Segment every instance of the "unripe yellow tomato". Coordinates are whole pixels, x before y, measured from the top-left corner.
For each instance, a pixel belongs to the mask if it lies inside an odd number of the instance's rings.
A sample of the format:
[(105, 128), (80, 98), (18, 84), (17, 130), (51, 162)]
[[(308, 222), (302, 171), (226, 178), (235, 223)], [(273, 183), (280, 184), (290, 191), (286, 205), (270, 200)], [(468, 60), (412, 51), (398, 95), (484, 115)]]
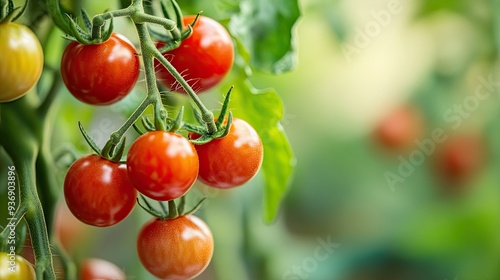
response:
[(12, 101), (24, 96), (35, 84), (39, 80), (43, 67), (43, 51), (40, 42), (34, 33), (27, 27), (23, 25), (11, 22), (0, 23), (0, 103)]
[(34, 269), (32, 265), (25, 259), (21, 256), (5, 252), (0, 252), (0, 279), (5, 280), (33, 280), (36, 278)]

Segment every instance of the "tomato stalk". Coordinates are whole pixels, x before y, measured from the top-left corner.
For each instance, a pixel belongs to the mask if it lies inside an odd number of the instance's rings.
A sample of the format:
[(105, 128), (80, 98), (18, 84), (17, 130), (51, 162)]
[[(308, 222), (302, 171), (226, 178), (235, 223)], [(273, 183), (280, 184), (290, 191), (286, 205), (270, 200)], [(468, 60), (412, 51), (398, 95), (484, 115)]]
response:
[[(145, 70), (147, 95), (132, 114), (119, 129), (111, 134), (110, 139), (106, 145), (117, 145), (121, 140), (121, 139), (126, 132), (142, 115), (147, 108), (152, 104), (154, 108), (155, 120), (155, 128), (158, 130), (166, 130), (166, 120), (168, 116), (167, 112), (163, 106), (158, 88), (156, 82), (156, 77), (154, 69), (153, 57), (151, 53), (152, 48), (156, 49), (150, 38), (146, 25), (142, 23), (135, 24), (139, 38), (141, 51)], [(139, 12), (142, 8), (142, 6), (138, 8)], [(137, 0), (136, 4), (142, 2)]]
[[(45, 215), (50, 215), (53, 213), (48, 213), (44, 214), (44, 209), (40, 201), (39, 192), (37, 188), (37, 176), (36, 163), (40, 150), (41, 139), (44, 135), (43, 130), (44, 127), (37, 113), (33, 108), (27, 98), (22, 98), (17, 101), (2, 105), (2, 122), (0, 126), (0, 131), (3, 136), (0, 143), (11, 158), (16, 168), (16, 176), (18, 179), (20, 196), (19, 199), (19, 205), (23, 205), (18, 210), (19, 215), (24, 215), (32, 240), (32, 244), (36, 262), (37, 279), (55, 279), (52, 260), (52, 253), (49, 244), (49, 240)], [(56, 201), (44, 201), (49, 204)], [(51, 210), (48, 206), (46, 211)], [(47, 188), (45, 191), (50, 192)]]
[(20, 203), (14, 214), (12, 217), (9, 217), (9, 226), (6, 226), (0, 233), (0, 252), (4, 252), (8, 251), (8, 244), (4, 241), (8, 240), (8, 237), (10, 233), (10, 226), (14, 226), (17, 229), (18, 226), (21, 222), (25, 215), (27, 211), (26, 207), (24, 204)]
[[(112, 133), (106, 147), (115, 146), (119, 143), (126, 132), (142, 115), (149, 105), (153, 105), (154, 111), (154, 125), (157, 130), (166, 130), (166, 122), (168, 114), (163, 105), (156, 81), (156, 74), (153, 59), (158, 59), (178, 80), (188, 94), (201, 112), (201, 119), (206, 126), (209, 134), (212, 135), (217, 132), (217, 127), (214, 120), (214, 116), (212, 112), (206, 108), (194, 91), (182, 76), (161, 53), (156, 47), (151, 39), (146, 23), (160, 24), (168, 30), (175, 28), (175, 22), (145, 13), (142, 0), (134, 0), (129, 7), (119, 11), (118, 15), (124, 15), (131, 11), (130, 18), (134, 21), (140, 44), (140, 48), (144, 65), (146, 80), (147, 97), (143, 100), (132, 114), (118, 130)], [(115, 14), (112, 12), (94, 16), (93, 25), (93, 30), (100, 30), (106, 19), (110, 19)]]
[(201, 116), (203, 121), (207, 128), (209, 135), (217, 133), (217, 128), (215, 124), (214, 118), (214, 114), (209, 110), (206, 107), (201, 101), (197, 95), (191, 87), (178, 71), (172, 65), (155, 47), (154, 57), (170, 72), (170, 73), (178, 82), (186, 92), (201, 112)]
[(50, 279), (55, 277), (52, 258), (52, 254), (49, 241), (46, 220), (45, 222), (42, 205), (39, 199), (34, 180), (36, 174), (33, 159), (29, 159), (23, 160), (19, 157), (19, 161), (14, 160), (14, 163), (18, 171), (20, 187), (20, 201), (25, 204), (27, 209), (25, 217), (31, 237), (34, 254), (36, 261), (35, 268), (37, 276), (37, 279)]
[[(175, 78), (184, 89), (199, 109), (201, 113), (201, 118), (207, 129), (209, 135), (214, 135), (217, 131), (213, 113), (206, 108), (192, 88), (182, 76), (162, 54), (151, 40), (146, 24), (149, 23), (161, 25), (168, 31), (177, 31), (176, 22), (170, 19), (152, 15), (145, 12), (143, 4), (143, 0), (133, 0), (129, 7), (113, 11), (108, 12), (94, 16), (92, 22), (92, 32), (91, 39), (98, 40), (101, 35), (102, 28), (107, 20), (111, 20), (115, 17), (129, 16), (134, 23), (138, 34), (144, 64), (146, 79), (146, 83), (148, 95), (144, 101), (139, 105), (137, 109), (121, 127), (110, 138), (110, 145), (117, 145), (126, 131), (133, 125), (150, 104), (154, 106), (155, 122), (155, 127), (159, 130), (166, 130), (165, 121), (168, 116), (166, 111), (163, 107), (160, 94), (156, 84), (156, 74), (154, 70), (154, 66), (153, 59), (157, 59)], [(52, 2), (52, 6), (55, 10), (54, 14), (60, 13), (61, 9), (58, 4), (56, 8)], [(67, 31), (64, 27), (63, 30), (70, 34), (73, 32), (70, 27)], [(55, 19), (56, 24), (58, 19)]]
[(59, 0), (46, 0), (46, 2), (47, 10), (54, 24), (65, 33), (70, 34), (72, 33), (69, 20), (67, 16), (66, 15), (66, 11), (63, 11), (62, 7), (60, 5)]

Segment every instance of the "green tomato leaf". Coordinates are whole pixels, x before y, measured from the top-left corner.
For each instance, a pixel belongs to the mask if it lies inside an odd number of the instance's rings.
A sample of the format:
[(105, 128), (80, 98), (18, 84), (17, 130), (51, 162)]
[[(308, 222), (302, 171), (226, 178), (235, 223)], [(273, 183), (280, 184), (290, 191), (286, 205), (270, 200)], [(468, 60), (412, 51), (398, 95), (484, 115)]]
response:
[(261, 138), (264, 148), (264, 156), (262, 168), (265, 182), (263, 210), (264, 220), (269, 223), (273, 221), (278, 213), (279, 207), (288, 189), (295, 163), (295, 158), (289, 142), (280, 122), (283, 116), (283, 105), (281, 99), (273, 89), (257, 90), (250, 83), (243, 71), (239, 72), (241, 74), (230, 80), (234, 86), (230, 105), (231, 111), (235, 117), (243, 119), (252, 125), (256, 130)]
[(298, 1), (294, 0), (279, 0), (275, 1), (253, 0), (244, 0), (239, 2), (239, 6), (232, 15), (229, 24), (229, 29), (232, 35), (242, 42), (247, 50), (250, 52), (250, 59), (251, 66), (259, 70), (276, 74), (282, 73), (293, 69), (297, 63), (297, 55), (295, 45), (295, 35), (293, 29), (296, 22), (300, 15)]

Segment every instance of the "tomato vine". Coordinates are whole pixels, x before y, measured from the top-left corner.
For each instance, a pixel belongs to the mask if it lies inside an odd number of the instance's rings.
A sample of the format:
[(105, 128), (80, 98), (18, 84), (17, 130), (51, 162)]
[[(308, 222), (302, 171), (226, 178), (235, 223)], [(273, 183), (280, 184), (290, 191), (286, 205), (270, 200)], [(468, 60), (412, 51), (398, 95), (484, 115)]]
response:
[[(68, 171), (65, 184), (66, 201), (77, 218), (95, 226), (110, 226), (125, 218), (132, 210), (129, 202), (120, 217), (109, 217), (89, 206), (88, 217), (76, 213), (98, 194), (110, 199), (122, 191), (108, 190), (109, 185), (89, 182), (79, 182), (78, 177), (84, 172), (95, 174), (108, 171), (82, 167), (75, 173), (79, 163), (93, 159), (109, 169), (120, 168), (121, 180), (127, 177), (137, 190), (148, 196), (147, 191), (137, 185), (147, 177), (156, 176), (162, 172), (178, 174), (188, 167), (181, 164), (186, 152), (181, 152), (177, 158), (169, 159), (176, 170), (162, 170), (154, 163), (144, 171), (140, 165), (152, 159), (144, 149), (136, 153), (133, 145), (125, 161), (125, 133), (132, 127), (142, 135), (134, 144), (151, 135), (174, 135), (187, 143), (201, 148), (222, 139), (233, 139), (233, 125), (238, 127), (243, 120), (233, 118), (233, 114), (229, 109), (234, 85), (225, 85), (228, 89), (217, 117), (204, 104), (193, 87), (195, 86), (165, 54), (177, 49), (196, 32), (196, 26), (208, 20), (199, 14), (184, 17), (178, 4), (173, 0), (159, 0), (162, 14), (156, 14), (141, 0), (132, 0), (127, 7), (98, 14), (91, 18), (82, 8), (81, 23), (56, 0), (44, 0), (43, 7), (49, 18), (49, 30), (42, 44), (44, 51), (54, 38), (54, 30), (61, 30), (71, 42), (66, 48), (68, 55), (62, 58), (61, 71), (52, 63), (45, 63), (43, 80), (51, 86), (33, 86), (40, 77), (35, 75), (26, 89), (12, 97), (0, 98), (0, 144), (5, 153), (6, 160), (11, 161), (15, 168), (19, 187), (18, 207), (13, 217), (19, 229), (26, 220), (34, 252), (36, 279), (55, 279), (53, 256), (60, 254), (66, 279), (76, 279), (76, 266), (55, 240), (51, 240), (53, 217), (58, 196), (58, 178), (52, 170), (56, 164), (51, 148), (58, 99), (57, 95), (63, 84), (79, 99), (93, 105), (106, 105), (116, 102), (129, 92), (134, 85), (138, 75), (133, 72), (131, 80), (118, 94), (120, 98), (111, 98), (94, 101), (81, 96), (88, 94), (100, 94), (99, 90), (109, 92), (109, 88), (102, 88), (93, 93), (74, 83), (88, 71), (97, 71), (92, 63), (80, 73), (77, 68), (65, 68), (74, 60), (81, 59), (80, 64), (86, 61), (98, 60), (103, 50), (86, 58), (79, 58), (67, 49), (75, 46), (90, 47), (103, 46), (115, 37), (113, 19), (117, 17), (129, 17), (135, 28), (139, 44), (137, 52), (132, 55), (140, 58), (144, 70), (146, 95), (119, 128), (110, 134), (108, 140), (102, 148), (97, 145), (81, 124), (78, 124), (83, 136), (97, 155), (89, 155), (81, 158)], [(257, 124), (256, 131), (252, 130), (258, 144), (253, 165), (243, 181), (229, 183), (231, 188), (241, 185), (253, 178), (263, 164), (268, 184), (266, 188), (271, 191), (273, 202), (263, 204), (269, 208), (264, 218), (270, 222), (276, 215), (276, 207), (286, 190), (294, 163), (294, 159), (284, 133), (279, 127), (279, 113), (271, 112), (272, 118), (263, 125)], [(162, 100), (155, 68), (158, 64), (162, 66), (175, 81), (191, 101), (193, 117), (198, 123), (192, 124), (183, 120), (183, 108), (179, 109), (178, 115), (172, 118)], [(182, 190), (174, 194), (148, 195), (154, 199), (168, 201), (168, 214), (171, 220), (194, 219), (185, 210), (184, 196), (198, 176), (198, 151), (192, 146), (192, 154), (197, 157), (189, 164), (197, 166), (183, 182)], [(219, 84), (228, 73), (233, 63), (233, 50), (240, 50), (244, 53), (242, 44), (227, 33), (225, 53), (230, 54), (216, 80), (210, 82), (204, 90)], [(4, 23), (19, 18), (29, 5), (28, 0), (22, 9), (15, 9), (12, 0), (0, 0), (0, 32)], [(263, 159), (263, 145), (270, 154), (281, 153), (280, 163), (285, 171), (276, 173), (274, 180), (269, 179), (270, 168), (277, 159), (271, 156)], [(237, 158), (239, 151), (231, 151), (229, 163), (218, 168), (230, 169), (246, 158)], [(248, 62), (242, 54), (235, 69), (246, 80), (249, 71), (243, 69)], [(236, 80), (236, 92), (253, 92), (247, 81)], [(3, 252), (9, 231), (8, 227), (1, 227), (0, 242)], [(167, 144), (159, 141), (149, 146), (155, 148), (151, 153), (170, 149)], [(211, 259), (212, 248), (197, 273), (201, 273)], [(260, 141), (259, 136), (272, 133), (277, 136)], [(106, 80), (107, 71), (119, 71), (115, 68), (96, 74)], [(152, 121), (143, 115), (151, 107), (153, 114)], [(144, 207), (149, 213), (158, 216), (153, 207)], [(160, 186), (173, 184), (158, 181), (149, 183)], [(272, 95), (273, 101), (281, 108), (279, 97)], [(124, 175), (124, 162), (128, 163), (128, 177)], [(225, 158), (221, 151), (218, 159), (223, 163)], [(182, 136), (179, 131), (190, 133), (191, 137)], [(82, 190), (90, 185), (100, 189)], [(176, 206), (173, 199), (181, 198), (180, 204)], [(268, 118), (265, 112), (253, 113)], [(2, 76), (0, 84), (10, 79)], [(86, 192), (88, 197), (75, 197)], [(151, 26), (162, 27), (161, 32)], [(121, 187), (130, 182), (120, 182)], [(204, 160), (211, 156), (205, 153)], [(33, 45), (39, 42), (35, 37)], [(93, 85), (93, 80), (85, 83)], [(224, 183), (220, 187), (230, 187)], [(209, 64), (200, 67), (210, 68)], [(134, 181), (133, 176), (141, 177)], [(39, 19), (33, 21), (34, 26)]]

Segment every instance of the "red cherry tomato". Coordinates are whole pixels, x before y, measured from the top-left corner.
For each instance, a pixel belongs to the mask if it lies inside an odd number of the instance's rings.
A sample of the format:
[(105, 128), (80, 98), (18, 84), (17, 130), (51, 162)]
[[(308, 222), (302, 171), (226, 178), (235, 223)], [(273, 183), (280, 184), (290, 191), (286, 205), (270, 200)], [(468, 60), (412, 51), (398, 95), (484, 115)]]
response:
[[(216, 139), (201, 145), (194, 145), (198, 154), (200, 163), (199, 180), (207, 185), (218, 188), (230, 188), (242, 185), (254, 177), (260, 169), (263, 158), (263, 145), (256, 131), (246, 122), (240, 119), (234, 118), (228, 135), (222, 138)], [(200, 136), (191, 133), (191, 137), (195, 139)]]
[(97, 280), (95, 279), (104, 280), (126, 280), (126, 276), (122, 270), (114, 264), (106, 260), (98, 259), (92, 258), (94, 259), (87, 259), (81, 263), (79, 273), (78, 280)]
[[(200, 16), (194, 27), (191, 36), (182, 42), (178, 48), (163, 54), (186, 80), (191, 87), (198, 93), (206, 91), (218, 84), (227, 74), (231, 68), (233, 63), (234, 57), (233, 43), (229, 34), (223, 26), (213, 19), (204, 16)], [(156, 60), (156, 66), (159, 70), (158, 74), (158, 78), (169, 90), (185, 93), (184, 89), (178, 84), (173, 76)], [(192, 23), (196, 16), (190, 15), (183, 18), (184, 25)], [(164, 43), (160, 42), (157, 46), (159, 48), (163, 47)]]
[(209, 264), (212, 257), (214, 244), (212, 233), (206, 223), (197, 217), (191, 215), (187, 215), (175, 219), (163, 220), (155, 218), (146, 223), (141, 229), (137, 238), (137, 249), (139, 258), (145, 268), (152, 274), (161, 279), (191, 279), (202, 273)]
[(476, 135), (468, 135), (464, 136), (456, 136), (448, 140), (439, 147), (436, 155), (437, 171), (442, 178), (448, 182), (453, 184), (462, 183), (471, 178), (478, 172), (485, 162), (486, 155), (485, 148), (485, 144), (482, 138)]
[(415, 145), (414, 141), (418, 139), (423, 134), (423, 121), (420, 112), (415, 108), (406, 106), (408, 107), (398, 108), (383, 119), (377, 127), (375, 131), (375, 136), (378, 142), (385, 148), (392, 150), (402, 150), (411, 148)]
[(72, 95), (79, 100), (85, 103), (93, 105), (106, 105), (115, 103), (124, 98), (133, 88), (138, 78), (140, 67), (139, 60), (136, 49), (128, 39), (121, 34), (113, 33), (108, 40), (100, 44), (90, 45), (86, 45), (76, 42), (71, 42), (66, 48), (63, 54), (61, 64), (61, 75), (66, 86)]
[(127, 170), (125, 164), (112, 162), (96, 155), (89, 155), (76, 160), (69, 169), (66, 175), (64, 183), (64, 194), (68, 207), (75, 217), (81, 221), (87, 224), (100, 227), (105, 227), (113, 225), (121, 221), (127, 217), (133, 209), (136, 203), (137, 191), (132, 185), (127, 176)]
[(153, 131), (140, 136), (131, 146), (127, 156), (127, 160), (128, 176), (137, 190), (143, 194), (153, 199), (165, 201), (174, 199), (183, 195), (189, 190), (196, 180), (198, 173), (198, 157), (192, 144), (185, 138), (181, 136), (170, 132), (162, 131)]

